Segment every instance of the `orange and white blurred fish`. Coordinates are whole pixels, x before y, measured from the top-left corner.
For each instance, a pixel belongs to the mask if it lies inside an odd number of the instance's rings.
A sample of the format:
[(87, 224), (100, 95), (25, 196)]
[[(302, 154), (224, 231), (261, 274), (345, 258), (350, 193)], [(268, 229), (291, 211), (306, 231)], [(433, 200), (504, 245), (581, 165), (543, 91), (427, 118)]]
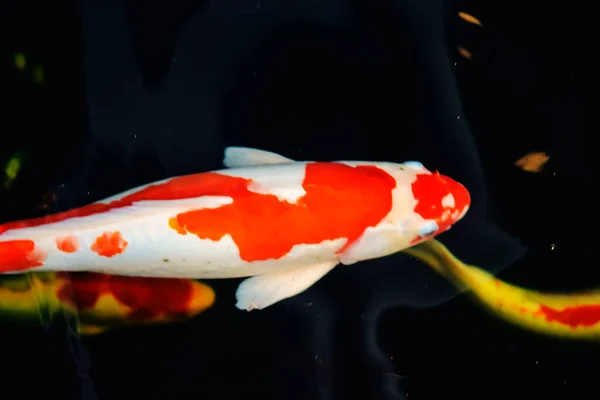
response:
[(117, 276), (94, 273), (57, 273), (47, 272), (17, 275), (0, 280), (0, 316), (14, 319), (34, 321), (40, 318), (51, 318), (56, 312), (64, 311), (77, 315), (78, 324), (77, 329), (81, 334), (98, 334), (110, 329), (181, 321), (199, 314), (212, 306), (215, 300), (215, 294), (212, 288), (203, 283), (185, 279), (172, 279)]
[(446, 231), (465, 215), (470, 205), (470, 195), (465, 187), (449, 177), (431, 172), (418, 162), (401, 163), (353, 161), (321, 162), (298, 162), (274, 153), (250, 148), (230, 147), (225, 150), (224, 164), (227, 169), (170, 178), (142, 186), (77, 209), (40, 218), (0, 224), (0, 273), (15, 273), (30, 271), (88, 271), (129, 276), (213, 279), (249, 277), (241, 283), (236, 292), (237, 308), (246, 310), (261, 309), (303, 292), (340, 263), (347, 265), (396, 253)]

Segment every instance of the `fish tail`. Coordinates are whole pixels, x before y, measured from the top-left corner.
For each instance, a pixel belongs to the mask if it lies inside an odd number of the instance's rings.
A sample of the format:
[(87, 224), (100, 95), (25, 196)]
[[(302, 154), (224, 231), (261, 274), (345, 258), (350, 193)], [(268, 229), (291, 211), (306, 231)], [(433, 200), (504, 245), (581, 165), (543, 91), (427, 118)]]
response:
[(30, 269), (43, 266), (47, 255), (43, 250), (39, 248), (33, 240), (23, 239), (16, 240), (0, 241), (0, 273), (18, 273), (30, 270)]

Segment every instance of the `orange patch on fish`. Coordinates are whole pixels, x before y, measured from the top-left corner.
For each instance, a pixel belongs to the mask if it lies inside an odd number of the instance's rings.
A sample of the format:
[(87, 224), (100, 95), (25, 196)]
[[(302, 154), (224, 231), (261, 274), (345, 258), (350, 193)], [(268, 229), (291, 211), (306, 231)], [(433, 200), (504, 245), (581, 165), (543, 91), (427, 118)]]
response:
[[(150, 185), (118, 200), (107, 203), (95, 203), (82, 207), (64, 212), (33, 219), (11, 222), (0, 225), (0, 234), (10, 230), (37, 226), (64, 221), (70, 219), (105, 213), (111, 210), (130, 206), (135, 202), (149, 200), (177, 200), (203, 196), (218, 195), (224, 192), (235, 192), (236, 187), (223, 187), (224, 182), (220, 177), (221, 175), (208, 172), (172, 178), (164, 182)], [(240, 185), (236, 181), (229, 184)]]
[(174, 217), (169, 219), (169, 227), (174, 230), (181, 234), (186, 234), (186, 232), (179, 224), (176, 217)]
[(12, 240), (0, 242), (0, 272), (4, 272), (19, 271), (29, 269), (29, 268), (42, 266), (47, 256), (47, 254), (40, 249), (36, 247), (34, 242), (30, 240)]
[(548, 322), (555, 322), (574, 328), (578, 326), (590, 327), (600, 323), (600, 305), (588, 304), (590, 305), (583, 305), (571, 306), (558, 310), (545, 305), (540, 305), (539, 314), (544, 316)]
[[(184, 317), (190, 312), (193, 305), (194, 300), (194, 281), (183, 279), (151, 278), (139, 277), (128, 277), (85, 272), (83, 273), (71, 274), (67, 284), (58, 289), (57, 296), (61, 301), (75, 304), (81, 311), (88, 311), (94, 309), (101, 296), (111, 296), (120, 304), (124, 306), (123, 310), (125, 317), (139, 321), (148, 321), (160, 316), (169, 316), (175, 318)], [(213, 303), (206, 301), (206, 307)], [(213, 301), (212, 296), (209, 300)]]
[[(471, 201), (469, 192), (461, 184), (446, 176), (437, 173), (433, 174), (418, 174), (416, 179), (412, 184), (412, 192), (417, 204), (413, 210), (426, 220), (435, 220), (439, 229), (428, 236), (434, 236), (445, 231), (450, 228), (455, 221), (455, 217), (464, 211), (469, 206)], [(452, 204), (444, 204), (444, 198), (451, 194), (454, 200)], [(425, 238), (418, 236), (411, 243), (417, 243)]]
[(112, 257), (123, 252), (129, 243), (123, 238), (120, 232), (116, 231), (117, 232), (106, 232), (97, 238), (95, 242), (91, 245), (91, 250), (101, 256), (108, 257)]
[(76, 252), (79, 248), (79, 242), (77, 236), (68, 236), (56, 238), (57, 249), (63, 252), (72, 253)]
[(191, 233), (202, 239), (217, 241), (229, 234), (238, 247), (240, 258), (247, 262), (282, 258), (297, 244), (319, 244), (326, 240), (348, 238), (346, 245), (337, 250), (342, 252), (364, 233), (366, 228), (377, 225), (392, 210), (392, 191), (396, 185), (395, 179), (383, 170), (373, 166), (351, 166), (334, 163), (314, 162), (306, 165), (303, 187), (306, 193), (294, 203), (280, 200), (276, 195), (254, 193), (247, 189), (252, 180), (207, 172), (206, 177), (220, 190), (214, 194), (230, 196), (234, 202), (215, 209), (200, 209), (179, 214), (169, 221), (169, 226), (178, 232)]

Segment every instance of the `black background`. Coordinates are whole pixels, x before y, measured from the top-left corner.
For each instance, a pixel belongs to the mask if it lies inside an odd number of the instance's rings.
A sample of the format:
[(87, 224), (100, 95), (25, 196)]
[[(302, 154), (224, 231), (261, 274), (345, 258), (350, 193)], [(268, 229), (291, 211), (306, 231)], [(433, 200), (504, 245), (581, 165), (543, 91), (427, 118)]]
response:
[[(3, 163), (18, 149), (30, 155), (12, 189), (0, 193), (0, 218), (5, 221), (37, 216), (36, 206), (48, 188), (58, 193), (52, 211), (79, 206), (146, 182), (180, 174), (219, 168), (224, 145), (244, 145), (275, 151), (297, 160), (418, 160), (465, 183), (473, 195), (473, 207), (463, 222), (440, 238), (455, 254), (516, 284), (538, 289), (566, 291), (599, 286), (596, 236), (598, 54), (595, 14), (576, 2), (372, 1), (202, 1), (158, 2), (126, 1), (40, 2), (4, 1), (0, 8), (2, 107), (0, 155)], [(260, 312), (243, 313), (233, 307), (235, 288), (239, 281), (208, 282), (218, 291), (215, 307), (188, 322), (161, 327), (145, 327), (82, 339), (69, 333), (63, 320), (44, 327), (1, 324), (0, 340), (3, 368), (0, 377), (0, 398), (59, 398), (288, 399), (406, 398), (411, 399), (574, 399), (599, 397), (597, 344), (542, 337), (496, 320), (421, 264), (397, 255), (335, 270), (303, 294)], [(547, 151), (552, 157), (542, 174), (528, 174), (513, 167), (514, 161), (530, 151)], [(29, 72), (16, 71), (10, 58), (18, 51), (45, 68), (46, 82), (36, 86)], [(480, 17), (483, 28), (458, 19), (458, 10)], [(456, 50), (460, 44), (474, 55), (469, 61)]]

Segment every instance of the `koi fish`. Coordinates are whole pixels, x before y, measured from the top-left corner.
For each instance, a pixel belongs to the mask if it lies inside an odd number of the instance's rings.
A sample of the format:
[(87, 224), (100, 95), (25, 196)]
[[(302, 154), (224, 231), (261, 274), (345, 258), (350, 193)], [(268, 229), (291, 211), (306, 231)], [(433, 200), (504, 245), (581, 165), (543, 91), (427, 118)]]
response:
[(498, 317), (518, 326), (541, 334), (576, 339), (600, 339), (600, 290), (576, 293), (546, 293), (519, 287), (496, 278), (491, 274), (475, 266), (466, 264), (459, 260), (439, 241), (433, 239), (410, 248), (404, 251), (430, 266), (453, 283), (460, 290), (467, 290), (483, 306)]
[(244, 310), (261, 309), (305, 291), (340, 263), (346, 265), (393, 254), (444, 232), (465, 215), (470, 205), (470, 194), (464, 186), (449, 177), (429, 171), (419, 162), (402, 163), (353, 161), (321, 162), (309, 161), (299, 162), (274, 153), (250, 148), (228, 147), (223, 162), (227, 169), (170, 178), (136, 188), (80, 208), (35, 219), (0, 224), (0, 273), (16, 273), (28, 271), (86, 271), (128, 276), (210, 279), (247, 277), (236, 290), (237, 308)]
[(211, 307), (215, 299), (215, 292), (207, 285), (193, 280), (129, 277), (92, 273), (61, 273), (46, 272), (19, 275), (0, 281), (0, 315), (22, 320), (34, 320), (51, 316), (60, 310), (77, 315), (79, 334), (98, 334), (114, 328), (181, 321), (194, 316)]

